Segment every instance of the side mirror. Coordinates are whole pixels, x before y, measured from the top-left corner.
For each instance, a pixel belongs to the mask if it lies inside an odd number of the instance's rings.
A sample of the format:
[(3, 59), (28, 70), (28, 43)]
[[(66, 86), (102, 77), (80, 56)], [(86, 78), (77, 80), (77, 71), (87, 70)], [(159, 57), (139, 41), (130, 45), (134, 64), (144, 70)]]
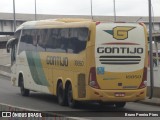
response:
[(8, 40), (6, 46), (7, 53), (10, 53), (10, 49), (13, 42), (14, 42), (15, 38), (12, 38)]
[(10, 48), (7, 48), (7, 53), (10, 53)]

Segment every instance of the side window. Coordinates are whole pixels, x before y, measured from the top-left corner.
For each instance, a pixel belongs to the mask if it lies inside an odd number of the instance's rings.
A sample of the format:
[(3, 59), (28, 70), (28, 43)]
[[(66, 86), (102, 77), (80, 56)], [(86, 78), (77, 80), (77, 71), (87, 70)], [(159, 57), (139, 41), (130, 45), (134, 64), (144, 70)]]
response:
[(64, 53), (67, 52), (68, 43), (69, 37), (69, 29), (67, 28), (62, 29), (60, 30), (60, 34), (61, 38), (59, 39), (60, 43), (60, 48), (59, 46), (60, 51)]
[(88, 28), (70, 28), (70, 38), (68, 42), (68, 52), (73, 53), (71, 52), (75, 53), (79, 53), (83, 51), (84, 50), (85, 50), (87, 42), (89, 36), (89, 32)]
[(36, 30), (36, 34), (37, 46), (37, 50), (40, 51), (46, 51), (46, 47), (44, 46), (46, 46), (46, 42), (48, 38), (48, 30), (46, 29), (38, 29), (40, 30)]
[(19, 53), (23, 51), (36, 51), (36, 45), (37, 43), (35, 37), (35, 30), (24, 29), (22, 32), (22, 36), (20, 42), (19, 49)]
[(48, 31), (46, 43), (46, 51), (51, 52), (66, 53), (67, 51), (67, 44), (69, 36), (69, 29), (67, 28), (61, 29), (63, 28), (58, 28), (54, 29), (49, 29)]
[(36, 50), (37, 44), (36, 31), (35, 29), (34, 29), (29, 32), (31, 32), (30, 36), (31, 34), (32, 44), (33, 45), (32, 48), (34, 48), (30, 50)]
[(48, 32), (47, 36), (48, 35), (46, 43), (46, 51), (51, 52), (56, 52), (56, 49), (59, 45), (59, 41), (58, 41), (60, 37), (60, 36), (59, 32), (60, 33), (59, 29), (50, 29), (49, 28)]
[(58, 29), (50, 29), (48, 30), (49, 36), (46, 43), (46, 51), (51, 52), (56, 52), (56, 49), (59, 48), (60, 44), (59, 43), (59, 39), (61, 38), (60, 34), (60, 30)]
[(88, 28), (84, 28), (86, 27), (82, 28), (57, 28), (51, 29), (37, 30), (37, 45), (38, 51), (56, 52), (59, 53), (73, 53), (77, 54), (85, 50), (89, 34), (89, 32)]
[(15, 32), (14, 36), (15, 40), (14, 45), (15, 43), (15, 53), (17, 53), (17, 47), (20, 36), (21, 30), (20, 30), (16, 32)]

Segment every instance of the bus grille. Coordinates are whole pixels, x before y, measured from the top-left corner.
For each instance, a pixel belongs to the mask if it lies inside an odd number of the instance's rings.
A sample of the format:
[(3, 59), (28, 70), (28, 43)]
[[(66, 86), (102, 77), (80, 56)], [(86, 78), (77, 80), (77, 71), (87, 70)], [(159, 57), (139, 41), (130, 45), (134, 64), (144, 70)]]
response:
[(139, 56), (101, 56), (100, 55), (99, 60), (101, 63), (101, 64), (105, 64), (120, 65), (124, 65), (135, 64), (139, 64), (140, 60), (141, 62), (141, 57)]

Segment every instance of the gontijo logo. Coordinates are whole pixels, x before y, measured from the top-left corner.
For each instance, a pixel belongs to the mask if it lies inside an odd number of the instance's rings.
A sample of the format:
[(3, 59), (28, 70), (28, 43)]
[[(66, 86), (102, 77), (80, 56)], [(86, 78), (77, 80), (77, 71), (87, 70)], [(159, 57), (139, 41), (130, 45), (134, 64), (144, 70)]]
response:
[(128, 38), (128, 32), (136, 27), (126, 26), (116, 26), (118, 27), (114, 27), (113, 30), (103, 30), (106, 32), (114, 36), (112, 37), (116, 39), (119, 40), (124, 40)]

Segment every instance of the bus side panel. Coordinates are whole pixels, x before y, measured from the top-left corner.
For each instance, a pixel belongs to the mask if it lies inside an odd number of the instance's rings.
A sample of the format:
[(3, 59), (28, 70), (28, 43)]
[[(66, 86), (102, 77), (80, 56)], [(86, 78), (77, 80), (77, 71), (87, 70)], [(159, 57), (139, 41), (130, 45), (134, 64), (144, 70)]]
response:
[(63, 84), (64, 89), (66, 81), (70, 81), (72, 85), (73, 89), (73, 93), (75, 98), (77, 98), (78, 94), (77, 87), (78, 89), (78, 75), (81, 74), (85, 74), (86, 68), (86, 64), (85, 59), (86, 55), (84, 51), (78, 54), (72, 54), (60, 53), (44, 52), (40, 53), (41, 60), (42, 66), (46, 79), (47, 80), (49, 84), (48, 88), (51, 93), (55, 95), (56, 95), (56, 91), (57, 85), (58, 80), (61, 80)]

